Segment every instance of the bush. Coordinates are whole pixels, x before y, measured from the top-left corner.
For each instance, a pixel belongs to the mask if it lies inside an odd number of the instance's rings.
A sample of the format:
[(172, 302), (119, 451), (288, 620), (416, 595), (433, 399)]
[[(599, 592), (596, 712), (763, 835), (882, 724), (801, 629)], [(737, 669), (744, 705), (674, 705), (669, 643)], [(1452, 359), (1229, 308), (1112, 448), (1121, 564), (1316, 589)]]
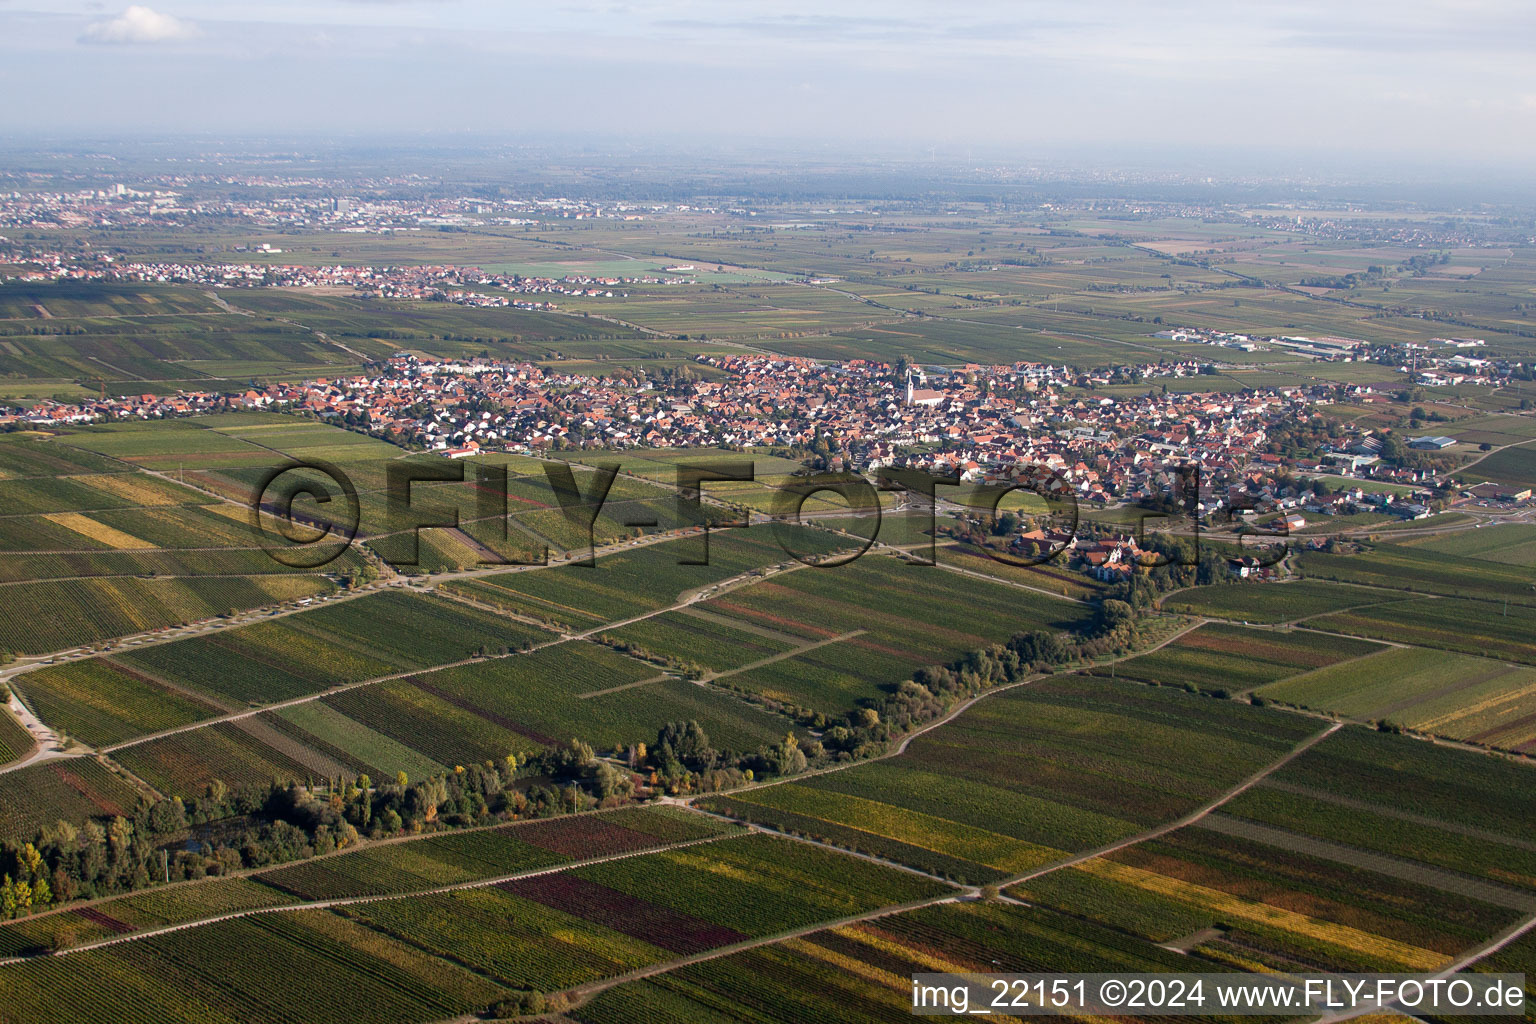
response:
[(531, 1014), (542, 1013), (546, 1009), (547, 1001), (542, 993), (534, 990), (517, 990), (514, 994), (492, 1006), (487, 1015), (489, 1019), (502, 1020)]

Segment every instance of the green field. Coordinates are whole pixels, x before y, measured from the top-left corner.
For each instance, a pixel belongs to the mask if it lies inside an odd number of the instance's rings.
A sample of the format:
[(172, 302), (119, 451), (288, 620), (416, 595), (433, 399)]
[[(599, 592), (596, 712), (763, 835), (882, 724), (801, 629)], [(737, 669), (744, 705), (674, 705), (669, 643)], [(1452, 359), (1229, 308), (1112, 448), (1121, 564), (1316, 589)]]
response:
[(1279, 584), (1223, 584), (1194, 588), (1170, 595), (1163, 603), (1164, 610), (1184, 613), (1264, 623), (1293, 622), (1340, 609), (1394, 600), (1398, 596), (1385, 591), (1337, 585), (1321, 581), (1304, 580), (1296, 582)]
[(1443, 535), (1409, 539), (1399, 542), (1406, 546), (1448, 555), (1491, 561), (1508, 565), (1536, 567), (1536, 526), (1513, 523), (1505, 523)]
[(1420, 598), (1320, 616), (1307, 621), (1308, 627), (1392, 641), (1536, 664), (1536, 609), (1521, 604), (1445, 598), (1430, 599)]
[[(418, 1021), (484, 1010), (517, 987), (551, 991), (756, 936), (940, 895), (948, 888), (909, 874), (786, 840), (750, 835), (602, 864), (443, 893), (346, 905), (332, 910), (280, 910), (144, 938), (61, 958), (40, 957), (0, 970), (0, 991), (9, 1010), (59, 1022), (96, 1020), (109, 1010), (117, 1020), (149, 1023), (196, 1016), (272, 1022), (294, 1019), (283, 1005), (291, 996), (277, 980), (301, 971), (329, 1009), (306, 1008), (305, 1021), (353, 1021), (363, 1005), (369, 1021)], [(114, 1006), (122, 986), (136, 984), (148, 993), (126, 1006)]]
[(93, 744), (111, 744), (212, 717), (240, 708), (303, 696), (333, 686), (466, 659), (480, 652), (495, 653), (546, 636), (539, 630), (463, 604), (434, 597), (389, 591), (299, 612), (256, 624), (35, 671), (17, 678), (16, 687), (35, 712)]
[(30, 841), (41, 829), (52, 826), (59, 820), (77, 821), (133, 814), (142, 795), (138, 787), (94, 758), (83, 757), (51, 760), (7, 773), (0, 788), (0, 840), (15, 842)]
[(1529, 812), (1528, 768), (1508, 761), (1357, 728), (1346, 728), (1318, 744), (1193, 826), (1026, 882), (1009, 891), (1039, 906), (1052, 907), (1161, 943), (1187, 935), (1190, 953), (1243, 969), (1431, 969), (1495, 934), (1536, 908), (1536, 862), (1522, 822)]
[(1081, 850), (1124, 837), (1161, 821), (1175, 819), (1269, 761), (1318, 727), (1307, 719), (1176, 691), (1082, 677), (1055, 677), (977, 703), (955, 721), (914, 741), (900, 756), (799, 782), (768, 786), (706, 801), (705, 806), (729, 815), (794, 832), (975, 883), (1018, 874)]
[(1061, 914), (997, 903), (956, 903), (923, 908), (869, 922), (838, 927), (672, 971), (605, 991), (569, 1016), (583, 1024), (618, 1024), (641, 1019), (661, 1024), (694, 1024), (701, 1021), (764, 1024), (793, 1024), (810, 1019), (830, 1024), (901, 1023), (912, 1018), (911, 975), (934, 972), (1023, 972), (1048, 970), (1063, 962), (1086, 971), (1183, 971), (1209, 969), (1144, 941)]
[(1332, 554), (1322, 551), (1306, 551), (1301, 558), (1302, 569), (1308, 576), (1412, 592), (1476, 598), (1487, 601), (1503, 601), (1536, 604), (1536, 588), (1531, 585), (1528, 567), (1395, 544), (1382, 544), (1371, 551), (1354, 554)]
[(1295, 705), (1365, 720), (1386, 720), (1417, 731), (1513, 750), (1530, 750), (1536, 742), (1536, 670), (1476, 657), (1412, 648), (1391, 648), (1362, 659), (1322, 669), (1258, 689), (1260, 696)]
[(1382, 649), (1376, 644), (1299, 631), (1263, 630), (1209, 623), (1183, 635), (1160, 650), (1096, 671), (1116, 677), (1173, 686), (1188, 686), (1219, 693), (1236, 693), (1338, 662), (1363, 656)]
[(1086, 604), (934, 567), (908, 565), (894, 559), (868, 556), (851, 563), (826, 569), (808, 568), (762, 581), (705, 602), (704, 611), (804, 646), (821, 645), (780, 661), (724, 676), (721, 683), (781, 702), (833, 713), (879, 696), (922, 667), (946, 664), (970, 650), (1005, 641), (1015, 632), (1037, 629), (1064, 631), (1084, 624), (1091, 610)]

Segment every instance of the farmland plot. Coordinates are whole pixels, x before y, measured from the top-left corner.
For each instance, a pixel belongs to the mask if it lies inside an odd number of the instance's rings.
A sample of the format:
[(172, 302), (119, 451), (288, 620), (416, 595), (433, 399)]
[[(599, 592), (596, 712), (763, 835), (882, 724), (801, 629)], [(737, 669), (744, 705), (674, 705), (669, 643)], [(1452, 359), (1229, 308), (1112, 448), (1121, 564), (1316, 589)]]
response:
[(1332, 614), (1309, 621), (1308, 626), (1319, 629), (1510, 660), (1536, 665), (1536, 609), (1515, 603), (1505, 604), (1466, 599), (1441, 598), (1412, 600)]
[(706, 806), (731, 816), (813, 836), (971, 882), (986, 881), (1017, 873), (1180, 816), (1288, 750), (1317, 726), (1294, 716), (1173, 691), (1081, 677), (1057, 677), (976, 703), (956, 720), (915, 740), (903, 755), (802, 781), (747, 790), (709, 800)]
[(1339, 585), (1323, 581), (1303, 580), (1298, 582), (1279, 584), (1222, 584), (1192, 588), (1169, 596), (1162, 607), (1168, 611), (1253, 622), (1272, 623), (1295, 621), (1342, 609), (1391, 601), (1402, 597), (1389, 591)]
[(81, 757), (47, 761), (0, 776), (0, 840), (29, 841), (43, 828), (52, 826), (59, 820), (75, 821), (132, 814), (142, 795), (138, 788), (93, 758)]
[(1219, 624), (1208, 624), (1185, 634), (1159, 650), (1116, 665), (1112, 671), (1115, 676), (1168, 685), (1192, 685), (1210, 692), (1239, 692), (1312, 669), (1381, 651), (1380, 645), (1301, 631), (1260, 630)]
[(1260, 695), (1283, 702), (1360, 719), (1385, 719), (1412, 729), (1485, 745), (1521, 750), (1536, 742), (1536, 669), (1518, 667), (1484, 658), (1409, 648), (1392, 648), (1359, 661), (1320, 670), (1260, 689)]
[(0, 997), (18, 1021), (93, 1022), (107, 1017), (130, 1024), (162, 1024), (166, 1021), (236, 1019), (253, 1024), (277, 1024), (294, 1021), (292, 978), (304, 977), (307, 986), (303, 1019), (314, 1024), (404, 1024), (470, 1012), (496, 1002), (505, 990), (466, 969), (323, 910), (259, 915), (166, 934), (61, 958), (43, 957), (0, 971)]
[(745, 752), (783, 739), (793, 723), (728, 695), (681, 680), (660, 678), (660, 668), (629, 659), (595, 645), (571, 643), (513, 657), (474, 664), (417, 677), (415, 686), (436, 698), (542, 745), (579, 737), (604, 750), (637, 742), (652, 742), (658, 730), (668, 722), (695, 719), (719, 748)]
[[(661, 543), (601, 557), (595, 566), (561, 566), (549, 571), (521, 572), (485, 576), (468, 583), (452, 582), (444, 586), (523, 614), (547, 619), (576, 628), (589, 628), (675, 604), (682, 594), (752, 570), (790, 560), (768, 534), (737, 530), (710, 534), (708, 566), (679, 564), (703, 556), (703, 539), (696, 537)], [(846, 545), (847, 541), (821, 531), (805, 530), (795, 532), (797, 550), (825, 553)]]
[(678, 842), (731, 834), (736, 828), (695, 813), (664, 807), (624, 809), (610, 812), (517, 823), (494, 829), (444, 834), (416, 840), (371, 845), (353, 853), (272, 869), (257, 876), (258, 882), (305, 900), (405, 893), (479, 879), (490, 878), (614, 854), (647, 851)]
[(1393, 544), (1383, 544), (1371, 551), (1358, 554), (1332, 554), (1322, 551), (1306, 551), (1301, 558), (1302, 569), (1309, 575), (1348, 583), (1365, 584), (1404, 591), (1531, 605), (1536, 603), (1536, 591), (1531, 588), (1529, 571), (1526, 567)]
[(1067, 962), (1073, 970), (1113, 972), (1185, 971), (1207, 969), (1187, 958), (1104, 927), (1045, 910), (994, 903), (962, 903), (926, 907), (864, 923), (837, 927), (693, 965), (610, 989), (569, 1015), (582, 1024), (620, 1024), (641, 1019), (659, 1024), (693, 1024), (697, 1022), (757, 1024), (863, 1024), (874, 1021), (902, 1024), (912, 1018), (912, 974), (931, 972), (1019, 972), (1059, 970)]
[[(28, 732), (6, 707), (0, 707), (0, 765), (21, 758), (33, 749), (34, 741)], [(4, 692), (0, 690), (0, 701), (5, 698)]]
[(240, 610), (334, 592), (334, 583), (320, 577), (292, 575), (273, 575), (253, 577), (220, 577), (148, 580), (129, 577), (20, 583), (3, 587), (0, 594), (9, 605), (34, 609), (24, 622), (20, 617), (0, 617), (0, 648), (22, 654), (38, 654), (63, 650), (121, 636), (211, 618), (233, 609)]
[(896, 685), (920, 667), (948, 663), (969, 650), (1004, 641), (1015, 632), (1033, 629), (1068, 630), (1085, 622), (1090, 610), (1087, 605), (937, 568), (910, 566), (889, 558), (867, 557), (834, 568), (802, 570), (744, 587), (705, 603), (706, 610), (752, 627), (804, 638), (805, 642), (838, 641), (765, 667), (730, 676), (729, 685), (783, 701), (835, 714)]
[(1284, 969), (1432, 970), (1521, 917), (1521, 911), (1508, 903), (1491, 903), (1413, 880), (1413, 865), (1405, 862), (1388, 873), (1351, 864), (1348, 849), (1329, 857), (1301, 849), (1300, 844), (1273, 845), (1209, 828), (1202, 823), (1021, 884), (1010, 891), (1020, 898), (1071, 911), (1131, 931), (1160, 904), (1176, 908), (1169, 919), (1194, 932), (1218, 928), (1217, 937), (1198, 948), (1212, 956)]
[(467, 605), (437, 597), (386, 591), (211, 635), (196, 637), (122, 654), (124, 663), (176, 686), (239, 704), (259, 704), (313, 694), (328, 687), (466, 659), (482, 651), (491, 653), (517, 647), (542, 635), (540, 630)]

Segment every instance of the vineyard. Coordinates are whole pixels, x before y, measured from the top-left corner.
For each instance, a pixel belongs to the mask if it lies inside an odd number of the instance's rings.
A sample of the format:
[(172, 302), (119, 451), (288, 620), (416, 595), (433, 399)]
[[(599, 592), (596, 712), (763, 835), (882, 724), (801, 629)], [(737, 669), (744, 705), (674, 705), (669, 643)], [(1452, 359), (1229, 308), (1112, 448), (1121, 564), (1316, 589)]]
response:
[(1302, 707), (1327, 711), (1358, 719), (1385, 719), (1414, 730), (1511, 750), (1531, 748), (1536, 741), (1536, 669), (1514, 666), (1484, 658), (1410, 648), (1391, 648), (1360, 661), (1312, 672), (1259, 690), (1261, 696)]
[(912, 975), (930, 972), (1017, 972), (1062, 970), (1112, 972), (1195, 971), (1212, 968), (1131, 937), (1066, 915), (1000, 904), (960, 903), (923, 908), (862, 923), (838, 927), (674, 970), (662, 975), (610, 988), (567, 1016), (584, 1024), (621, 1024), (641, 1020), (656, 1024), (697, 1024), (702, 1021), (765, 1024), (865, 1024), (870, 1021), (902, 1024), (912, 1019)]
[(829, 569), (807, 569), (762, 581), (704, 603), (704, 610), (751, 628), (802, 638), (806, 643), (833, 639), (851, 633), (862, 633), (770, 665), (729, 676), (729, 685), (783, 701), (835, 714), (888, 690), (921, 667), (948, 663), (966, 651), (1003, 641), (1017, 631), (1033, 629), (1066, 630), (1084, 624), (1090, 606), (932, 567), (911, 566), (889, 558), (867, 557)]
[[(34, 742), (30, 734), (16, 719), (8, 708), (0, 706), (0, 765), (19, 759), (33, 749)], [(6, 697), (4, 690), (0, 688), (0, 700)]]
[(1536, 910), (1536, 862), (1524, 824), (1534, 809), (1525, 766), (1351, 727), (1328, 738), (1194, 826), (1022, 884), (1011, 891), (1032, 903), (1060, 908), (1161, 943), (1178, 934), (1207, 934), (1195, 952), (1246, 969), (1426, 970), (1437, 966)]
[[(1192, 826), (1159, 839), (1138, 844), (1065, 870), (1077, 876), (1058, 886), (1051, 874), (1009, 890), (1020, 898), (1060, 908), (1133, 933), (1148, 919), (1173, 922), (1193, 932), (1216, 928), (1219, 936), (1196, 948), (1214, 959), (1240, 958), (1275, 969), (1382, 970), (1430, 970), (1521, 917), (1519, 911), (1413, 881), (1405, 870), (1389, 874), (1352, 864), (1347, 850), (1328, 857)], [(1159, 901), (1172, 904), (1177, 912), (1164, 919)], [(1158, 924), (1157, 933), (1166, 936), (1166, 925)]]
[(481, 652), (494, 653), (545, 637), (540, 630), (452, 600), (387, 590), (229, 631), (134, 650), (120, 656), (123, 663), (175, 686), (239, 704), (261, 704), (308, 695), (333, 686), (463, 660)]
[[(450, 582), (444, 586), (523, 614), (578, 628), (588, 628), (662, 608), (677, 602), (684, 592), (698, 589), (751, 570), (790, 560), (788, 555), (764, 532), (734, 530), (709, 535), (709, 565), (679, 564), (703, 556), (704, 539), (692, 537), (603, 556), (594, 567), (564, 566), (543, 572), (520, 572), (487, 576), (468, 582)], [(815, 553), (834, 550), (844, 542), (823, 531), (807, 530), (794, 531), (796, 550)]]
[(1278, 584), (1222, 584), (1193, 588), (1170, 595), (1163, 604), (1165, 610), (1179, 613), (1264, 623), (1291, 622), (1334, 611), (1396, 600), (1403, 596), (1386, 591), (1310, 580)]
[(5, 600), (33, 611), (26, 619), (8, 616), (0, 620), (0, 649), (27, 655), (62, 650), (127, 634), (173, 626), (220, 615), (232, 609), (245, 609), (334, 592), (334, 583), (314, 576), (271, 575), (255, 577), (227, 577), (147, 580), (135, 578), (68, 580), (16, 584), (4, 588)]
[(1536, 566), (1536, 527), (1527, 524), (1507, 523), (1447, 534), (1435, 534), (1396, 542), (1406, 546), (1456, 556), (1482, 559), (1509, 565)]
[(221, 707), (182, 693), (106, 657), (42, 668), (19, 676), (12, 682), (16, 691), (32, 711), (55, 728), (61, 728), (90, 744), (100, 746), (198, 721), (221, 713)]
[(200, 793), (215, 779), (231, 786), (265, 787), (274, 782), (304, 781), (357, 773), (296, 744), (280, 751), (255, 734), (250, 718), (233, 723), (220, 723), (115, 750), (112, 756), (116, 761), (162, 793), (190, 798)]
[(12, 480), (26, 478), (53, 478), (73, 474), (114, 472), (124, 468), (110, 460), (90, 452), (9, 434), (0, 439), (0, 480)]
[(214, 500), (194, 490), (142, 473), (111, 472), (94, 475), (0, 479), (0, 508), (8, 515), (80, 512), (129, 507), (204, 504)]
[(418, 840), (371, 845), (360, 851), (266, 871), (256, 876), (256, 881), (305, 901), (369, 895), (401, 894), (616, 854), (642, 852), (678, 842), (729, 834), (735, 828), (697, 815), (663, 808), (646, 808), (514, 824), (495, 829), (445, 834)]
[(944, 728), (917, 739), (901, 756), (799, 782), (754, 789), (706, 801), (705, 806), (750, 821), (812, 836), (973, 883), (1019, 873), (1073, 851), (1095, 847), (1179, 816), (1279, 755), (1317, 726), (1292, 716), (1175, 691), (1079, 677), (1048, 679), (976, 704)]
[(1536, 610), (1524, 605), (1449, 598), (1429, 599), (1420, 598), (1329, 615), (1310, 621), (1309, 627), (1404, 643), (1500, 658), (1536, 665)]
[(1531, 605), (1536, 604), (1536, 592), (1530, 588), (1528, 567), (1391, 544), (1383, 544), (1371, 551), (1355, 555), (1333, 554), (1322, 551), (1307, 551), (1302, 558), (1302, 569), (1308, 576), (1406, 591)]
[[(323, 910), (277, 910), (60, 957), (34, 958), (0, 969), (0, 997), (7, 1009), (58, 1021), (215, 1019), (290, 1021), (276, 1002), (289, 994), (274, 978), (302, 972), (312, 999), (345, 991), (334, 1012), (304, 1012), (304, 1020), (410, 1022), (480, 1010), (501, 999), (505, 987), (555, 990), (757, 935), (944, 894), (948, 888), (915, 876), (791, 841), (760, 836), (720, 837), (719, 827), (663, 809), (517, 825), (491, 832), (435, 837), (326, 859), (300, 868), (393, 856), (375, 868), (445, 876), (509, 864), (479, 836), (522, 836), (521, 850), (570, 857), (637, 851), (655, 843), (716, 837), (713, 842), (433, 895), (401, 897)], [(210, 911), (279, 906), (285, 897), (264, 881), (204, 882), (118, 900), (66, 915), (82, 922), (78, 939), (128, 932)], [(48, 941), (67, 925), (41, 918), (0, 930), (11, 947)], [(150, 992), (118, 1007), (129, 991), (148, 985)], [(421, 861), (385, 851), (420, 849)]]
[(313, 1024), (353, 1024), (364, 1006), (369, 1021), (398, 1024), (462, 1014), (496, 1002), (504, 990), (469, 970), (324, 911), (297, 911), (239, 919), (58, 958), (45, 957), (0, 970), (0, 997), (10, 1012), (37, 1020), (89, 1024), (108, 1020), (137, 1024), (161, 1024), (173, 1020), (239, 1020), (248, 1024), (286, 1024), (295, 1020), (292, 979), (305, 978), (302, 1019)]
[(24, 918), (0, 927), (0, 956), (34, 955), (45, 950), (69, 948), (121, 935), (247, 910), (285, 905), (296, 901), (280, 890), (245, 877), (212, 878), (201, 882), (145, 891), (69, 910)]
[(613, 639), (637, 647), (645, 653), (699, 666), (714, 671), (731, 669), (787, 651), (796, 645), (796, 640), (767, 630), (739, 628), (695, 610), (687, 610), (668, 613), (617, 629), (606, 635)]
[(40, 829), (53, 826), (58, 820), (83, 821), (88, 818), (133, 813), (141, 797), (137, 788), (93, 758), (83, 757), (48, 761), (7, 773), (0, 789), (0, 840), (24, 841), (32, 839)]
[[(228, 548), (208, 551), (99, 551), (59, 554), (0, 553), (0, 583), (19, 583), (78, 577), (177, 576), (195, 580), (199, 577), (284, 575), (305, 575), (276, 560), (263, 550), (248, 548)], [(346, 552), (330, 565), (334, 572), (355, 570), (360, 563), (355, 552)], [(67, 546), (80, 546), (72, 541)]]
[[(1185, 634), (1159, 650), (1116, 665), (1112, 669), (1114, 676), (1167, 685), (1192, 685), (1203, 690), (1225, 694), (1241, 692), (1294, 675), (1383, 650), (1379, 644), (1299, 631), (1260, 630), (1210, 623)], [(1098, 669), (1098, 674), (1108, 674), (1110, 670)]]
[(416, 688), (442, 701), (542, 744), (578, 736), (603, 749), (652, 740), (659, 728), (670, 721), (697, 720), (719, 747), (742, 751), (781, 740), (793, 723), (729, 695), (677, 679), (661, 677), (661, 668), (630, 659), (594, 644), (566, 643), (523, 655), (454, 668), (416, 677)]

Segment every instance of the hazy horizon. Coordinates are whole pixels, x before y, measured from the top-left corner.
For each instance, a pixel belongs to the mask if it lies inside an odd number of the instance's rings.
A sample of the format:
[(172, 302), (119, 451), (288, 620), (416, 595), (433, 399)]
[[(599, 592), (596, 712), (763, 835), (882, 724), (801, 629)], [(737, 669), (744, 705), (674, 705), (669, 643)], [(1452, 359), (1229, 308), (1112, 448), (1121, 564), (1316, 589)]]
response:
[(397, 137), (606, 138), (660, 144), (766, 147), (787, 139), (810, 155), (865, 149), (934, 162), (992, 158), (1076, 160), (1121, 166), (1226, 163), (1232, 169), (1378, 168), (1384, 177), (1404, 168), (1450, 175), (1485, 169), (1515, 175), (1536, 164), (1536, 80), (1528, 54), (1536, 10), (1512, 2), (1325, 5), (1318, 3), (1229, 7), (1191, 3), (1148, 9), (1122, 1), (1083, 11), (1060, 3), (976, 3), (960, 11), (929, 3), (844, 3), (837, 15), (806, 2), (720, 6), (685, 0), (638, 7), (576, 4), (528, 10), (474, 0), (324, 0), (236, 6), (197, 0), (157, 0), (131, 7), (65, 1), (44, 12), (19, 3), (0, 9), (0, 81), (25, 100), (0, 113), (0, 133), (30, 137), (274, 136)]

